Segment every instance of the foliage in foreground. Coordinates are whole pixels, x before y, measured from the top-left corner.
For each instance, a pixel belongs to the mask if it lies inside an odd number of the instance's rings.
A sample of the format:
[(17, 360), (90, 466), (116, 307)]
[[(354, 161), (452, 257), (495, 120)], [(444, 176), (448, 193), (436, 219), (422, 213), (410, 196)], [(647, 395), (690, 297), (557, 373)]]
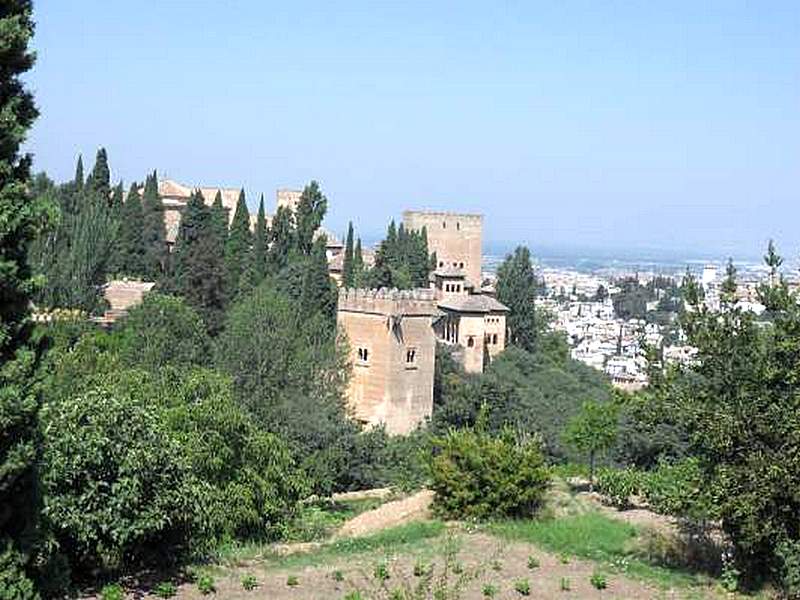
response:
[(511, 430), (507, 429), (495, 436), (488, 434), (482, 426), (452, 431), (434, 441), (434, 454), (431, 460), (432, 490), (436, 493), (433, 506), (436, 513), (448, 518), (484, 519), (501, 516), (529, 516), (535, 513), (541, 505), (550, 477), (538, 440), (532, 439), (518, 439)]

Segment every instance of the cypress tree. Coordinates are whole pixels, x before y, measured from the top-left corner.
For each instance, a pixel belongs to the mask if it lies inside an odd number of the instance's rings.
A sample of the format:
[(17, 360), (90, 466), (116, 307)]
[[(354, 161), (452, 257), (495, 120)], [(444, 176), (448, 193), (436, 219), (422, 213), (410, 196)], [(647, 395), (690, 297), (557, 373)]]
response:
[(90, 185), (88, 185), (95, 194), (98, 200), (102, 200), (108, 203), (110, 199), (110, 172), (106, 150), (102, 147), (97, 150), (95, 163), (90, 178)]
[(272, 226), (269, 231), (270, 244), (268, 254), (268, 272), (274, 275), (287, 266), (293, 248), (294, 238), (294, 216), (291, 209), (282, 206), (278, 208), (272, 222)]
[(237, 296), (240, 279), (246, 265), (247, 257), (252, 244), (252, 236), (250, 228), (250, 220), (245, 198), (244, 190), (241, 189), (225, 249), (226, 286), (230, 297)]
[(202, 195), (199, 190), (192, 194), (180, 223), (175, 249), (175, 266), (173, 288), (192, 306), (202, 315), (210, 334), (217, 334), (222, 326), (226, 301), (225, 284), (224, 248), (216, 233), (211, 217), (211, 210), (205, 205)]
[(127, 198), (122, 207), (118, 240), (120, 271), (123, 275), (131, 277), (140, 277), (144, 275), (144, 257), (145, 251), (143, 235), (144, 225), (144, 215), (141, 197), (138, 190), (138, 186), (135, 182), (129, 190)]
[(249, 273), (248, 276), (253, 278), (252, 282), (255, 286), (264, 279), (267, 271), (268, 236), (269, 234), (266, 221), (266, 216), (264, 204), (264, 198), (262, 193), (260, 200), (255, 228), (253, 236), (253, 244), (251, 257), (252, 277)]
[(540, 324), (536, 313), (535, 298), (538, 292), (538, 284), (528, 248), (519, 245), (513, 255), (508, 255), (498, 270), (496, 287), (498, 300), (506, 305), (511, 311), (507, 321), (508, 331), (507, 339), (513, 344), (528, 351), (534, 350), (542, 324)]
[(221, 192), (217, 190), (211, 209), (211, 213), (212, 223), (218, 238), (223, 244), (226, 244), (228, 236), (228, 214), (222, 202), (222, 197)]
[(318, 182), (312, 180), (303, 190), (297, 207), (296, 224), (296, 248), (301, 254), (306, 256), (310, 255), (314, 241), (314, 235), (320, 226), (327, 210), (327, 199), (321, 192)]
[(364, 285), (365, 273), (361, 239), (358, 237), (356, 244), (353, 257), (353, 287), (360, 287)]
[(75, 175), (73, 181), (76, 189), (82, 189), (84, 185), (84, 168), (82, 159), (82, 155), (79, 155), (77, 162)]
[(737, 283), (736, 281), (737, 271), (733, 263), (732, 258), (729, 258), (726, 267), (726, 275), (721, 285), (720, 294), (720, 299), (722, 303), (729, 306), (735, 304), (736, 300)]
[(349, 222), (346, 240), (343, 262), (342, 283), (345, 288), (350, 288), (354, 287), (355, 280), (354, 275), (354, 239), (354, 232), (352, 222)]
[(168, 251), (166, 243), (166, 228), (164, 220), (164, 206), (158, 191), (158, 183), (157, 174), (155, 170), (146, 180), (142, 200), (143, 222), (142, 234), (143, 254), (142, 261), (143, 275), (151, 281), (157, 281), (163, 277), (167, 267)]
[(123, 263), (122, 258), (122, 253), (120, 245), (120, 240), (122, 232), (122, 217), (124, 193), (122, 182), (119, 182), (112, 192), (110, 200), (110, 218), (113, 223), (114, 233), (113, 239), (111, 244), (107, 268), (108, 273), (115, 276), (119, 274)]
[(0, 158), (0, 258), (0, 387), (0, 549), (0, 565), (2, 584), (9, 597), (35, 597), (35, 590), (27, 575), (30, 568), (31, 546), (36, 540), (38, 502), (36, 493), (37, 423), (38, 399), (31, 385), (35, 355), (28, 347), (30, 330), (28, 318), (30, 294), (34, 284), (27, 256), (30, 241), (36, 228), (44, 222), (48, 207), (45, 203), (32, 201), (28, 194), (31, 157), (18, 151), (38, 113), (31, 95), (19, 77), (33, 66), (35, 55), (27, 48), (34, 29), (31, 0), (7, 0), (0, 11), (0, 30), (2, 34), (2, 68), (0, 72)]
[(307, 315), (312, 315), (318, 312), (330, 319), (335, 318), (336, 302), (336, 294), (335, 285), (330, 278), (326, 253), (326, 236), (320, 236), (314, 242), (310, 256), (306, 259), (307, 263), (303, 279), (301, 297), (300, 301), (302, 314)]

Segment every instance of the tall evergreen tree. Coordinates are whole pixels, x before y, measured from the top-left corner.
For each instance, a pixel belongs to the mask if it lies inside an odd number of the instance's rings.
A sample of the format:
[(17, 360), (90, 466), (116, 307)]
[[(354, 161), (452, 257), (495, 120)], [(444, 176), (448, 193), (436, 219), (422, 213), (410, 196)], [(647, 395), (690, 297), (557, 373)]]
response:
[(76, 170), (73, 182), (76, 189), (82, 189), (84, 185), (84, 168), (82, 159), (82, 155), (79, 154), (76, 167)]
[(246, 204), (244, 190), (241, 189), (225, 249), (226, 286), (230, 298), (237, 296), (241, 275), (245, 268), (252, 243), (252, 236), (250, 228), (250, 218), (248, 209)]
[(722, 303), (731, 306), (736, 303), (737, 280), (736, 282), (737, 271), (733, 263), (732, 258), (729, 258), (726, 267), (726, 274), (720, 289), (720, 299)]
[(354, 273), (354, 233), (352, 221), (350, 221), (348, 227), (343, 262), (342, 283), (345, 288), (350, 288), (354, 287), (355, 280)]
[(269, 232), (267, 226), (263, 193), (260, 199), (255, 229), (253, 236), (253, 244), (251, 258), (254, 283), (256, 285), (262, 281), (266, 275), (267, 269), (268, 240)]
[(33, 597), (35, 593), (26, 573), (29, 569), (31, 542), (36, 540), (37, 504), (35, 473), (37, 450), (36, 428), (37, 398), (30, 384), (34, 359), (33, 352), (27, 349), (30, 331), (28, 318), (29, 296), (33, 283), (27, 255), (29, 244), (48, 207), (29, 198), (28, 191), (31, 157), (19, 154), (19, 149), (38, 113), (31, 95), (19, 77), (33, 66), (35, 56), (27, 47), (34, 30), (31, 0), (7, 0), (0, 12), (0, 29), (2, 36), (0, 83), (0, 212), (0, 328), (0, 469), (0, 565), (2, 580), (11, 598), (16, 588), (18, 597)]
[(506, 305), (512, 311), (507, 319), (508, 333), (507, 339), (512, 343), (528, 351), (533, 351), (542, 325), (537, 317), (537, 312), (535, 306), (535, 298), (538, 292), (538, 283), (528, 248), (519, 245), (513, 255), (508, 255), (498, 270), (496, 287), (498, 300)]
[(166, 228), (164, 218), (164, 206), (158, 191), (158, 183), (157, 174), (155, 170), (146, 180), (142, 201), (143, 218), (142, 239), (144, 253), (142, 258), (143, 274), (149, 280), (156, 281), (163, 277), (166, 271), (168, 256), (168, 251), (166, 243)]
[(282, 206), (277, 209), (272, 221), (272, 225), (269, 231), (270, 237), (270, 243), (268, 255), (268, 271), (272, 274), (276, 274), (287, 266), (290, 255), (293, 249), (294, 237), (294, 216), (291, 209)]
[(145, 250), (143, 234), (144, 230), (144, 214), (142, 202), (137, 183), (133, 183), (129, 190), (127, 198), (121, 209), (120, 227), (117, 244), (119, 251), (120, 274), (130, 277), (141, 277), (145, 275), (144, 260)]
[(107, 154), (105, 149), (101, 147), (97, 151), (95, 163), (90, 178), (88, 187), (96, 194), (96, 198), (107, 203), (110, 201), (110, 171)]
[(217, 334), (222, 326), (226, 301), (224, 252), (224, 248), (216, 233), (211, 217), (211, 210), (205, 205), (202, 195), (199, 190), (192, 194), (181, 220), (175, 247), (174, 274), (173, 288), (192, 306), (201, 314), (210, 333)]
[(336, 288), (329, 274), (326, 252), (326, 236), (320, 236), (314, 242), (310, 256), (304, 260), (308, 263), (305, 267), (300, 300), (301, 314), (311, 315), (320, 313), (330, 320), (335, 319), (336, 301)]
[(304, 189), (297, 207), (296, 222), (296, 247), (299, 252), (306, 256), (310, 255), (314, 240), (314, 235), (320, 226), (327, 211), (327, 199), (322, 193), (318, 183), (312, 180)]
[(228, 213), (222, 202), (222, 197), (221, 192), (217, 190), (211, 209), (211, 213), (212, 223), (218, 238), (223, 244), (227, 244), (228, 232)]
[(115, 234), (111, 245), (107, 268), (108, 273), (115, 276), (119, 274), (123, 265), (122, 252), (120, 245), (120, 240), (122, 233), (122, 226), (124, 198), (124, 194), (122, 182), (120, 182), (114, 188), (111, 195), (110, 204), (110, 217), (113, 222)]
[(365, 271), (361, 239), (359, 237), (356, 242), (353, 258), (353, 287), (361, 287), (364, 285)]

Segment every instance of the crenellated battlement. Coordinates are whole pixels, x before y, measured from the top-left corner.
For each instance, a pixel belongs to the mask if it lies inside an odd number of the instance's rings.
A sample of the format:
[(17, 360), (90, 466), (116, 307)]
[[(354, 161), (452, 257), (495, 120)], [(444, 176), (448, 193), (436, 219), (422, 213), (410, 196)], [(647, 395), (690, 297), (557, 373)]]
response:
[(385, 288), (373, 289), (343, 288), (339, 290), (338, 311), (386, 315), (427, 316), (435, 314), (436, 310), (436, 303), (433, 289), (425, 289), (403, 290)]

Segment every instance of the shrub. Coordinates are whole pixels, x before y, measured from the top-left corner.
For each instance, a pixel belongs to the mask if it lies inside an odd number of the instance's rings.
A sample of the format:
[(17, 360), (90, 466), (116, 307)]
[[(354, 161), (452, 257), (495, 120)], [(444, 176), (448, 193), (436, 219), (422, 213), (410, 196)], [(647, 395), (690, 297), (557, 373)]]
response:
[(482, 588), (482, 595), (487, 598), (494, 598), (498, 592), (498, 587), (493, 584), (484, 584)]
[(158, 584), (154, 589), (154, 593), (157, 597), (162, 598), (170, 598), (174, 597), (177, 593), (177, 587), (174, 583), (169, 581), (165, 581)]
[(333, 580), (337, 582), (342, 582), (344, 579), (344, 575), (342, 571), (340, 570), (336, 570), (331, 574)]
[(101, 387), (84, 395), (45, 405), (41, 418), (44, 436), (41, 474), (44, 491), (44, 511), (50, 528), (78, 566), (108, 570), (130, 565), (152, 553), (153, 548), (173, 553), (188, 544), (197, 492), (180, 446), (165, 426), (161, 412), (147, 401), (123, 396)]
[(434, 442), (434, 453), (431, 460), (432, 488), (436, 493), (433, 507), (437, 514), (447, 518), (460, 518), (483, 519), (506, 516), (519, 517), (532, 515), (540, 506), (549, 481), (549, 473), (538, 441), (530, 440), (519, 441), (509, 429), (504, 429), (499, 436), (489, 435), (480, 424), (475, 428), (453, 430)]
[(244, 590), (250, 591), (255, 589), (259, 585), (255, 576), (251, 574), (247, 574), (242, 578), (241, 583)]
[(215, 581), (211, 575), (207, 574), (203, 574), (198, 577), (197, 584), (198, 589), (202, 595), (208, 595), (216, 592)]
[(521, 595), (526, 596), (530, 596), (530, 582), (526, 579), (521, 579), (514, 582), (514, 587), (515, 591)]
[(596, 489), (609, 503), (618, 508), (623, 509), (630, 506), (630, 498), (631, 496), (640, 494), (643, 477), (641, 473), (631, 468), (621, 469), (603, 468), (598, 471)]
[(660, 462), (657, 468), (647, 474), (643, 481), (643, 495), (652, 509), (658, 513), (677, 516), (695, 520), (705, 520), (711, 518), (711, 503), (697, 459), (689, 458), (676, 463)]
[(102, 600), (124, 600), (125, 596), (123, 588), (119, 584), (113, 583), (115, 584), (108, 584), (103, 587), (100, 594)]
[(560, 580), (560, 590), (566, 592), (570, 591), (571, 589), (571, 583), (569, 578), (563, 577)]
[(390, 577), (387, 562), (381, 562), (376, 564), (373, 571), (374, 578), (380, 581), (387, 581)]
[(425, 576), (430, 573), (431, 569), (431, 565), (419, 559), (414, 565), (413, 570), (413, 575), (416, 577), (421, 577)]
[(537, 558), (533, 556), (529, 556), (527, 561), (527, 565), (529, 569), (535, 569), (540, 567), (540, 562)]
[(287, 586), (291, 587), (295, 587), (299, 585), (299, 580), (297, 576), (295, 575), (289, 575), (287, 578), (287, 583), (286, 581)]
[(590, 578), (590, 582), (592, 586), (598, 590), (602, 590), (607, 588), (607, 580), (605, 575), (599, 572), (595, 571)]

